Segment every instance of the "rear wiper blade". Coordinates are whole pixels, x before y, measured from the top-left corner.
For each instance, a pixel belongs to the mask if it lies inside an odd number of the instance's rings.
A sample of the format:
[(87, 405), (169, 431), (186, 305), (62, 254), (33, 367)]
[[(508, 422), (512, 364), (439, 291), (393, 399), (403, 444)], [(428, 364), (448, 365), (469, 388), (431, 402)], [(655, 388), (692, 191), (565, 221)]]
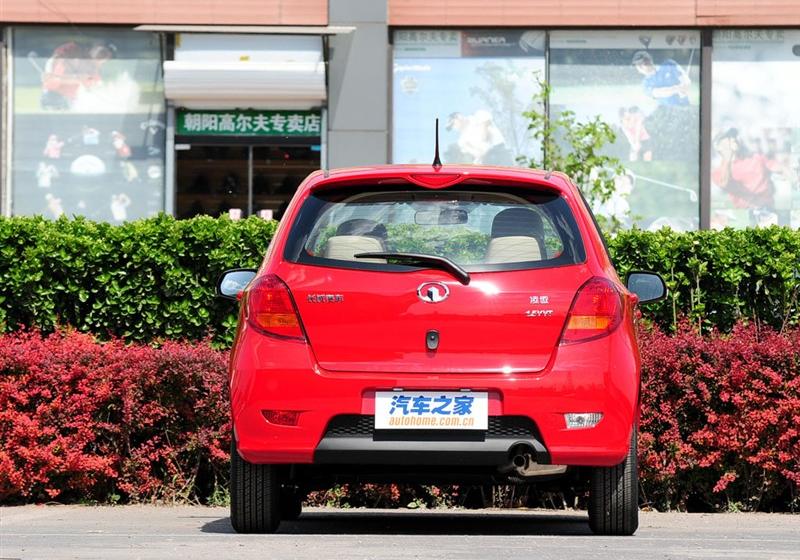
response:
[(399, 261), (399, 264), (417, 265), (425, 265), (447, 271), (453, 275), (458, 281), (464, 285), (468, 285), (470, 281), (469, 273), (460, 266), (451, 260), (445, 257), (424, 254), (391, 252), (367, 252), (355, 254), (354, 258), (376, 258)]

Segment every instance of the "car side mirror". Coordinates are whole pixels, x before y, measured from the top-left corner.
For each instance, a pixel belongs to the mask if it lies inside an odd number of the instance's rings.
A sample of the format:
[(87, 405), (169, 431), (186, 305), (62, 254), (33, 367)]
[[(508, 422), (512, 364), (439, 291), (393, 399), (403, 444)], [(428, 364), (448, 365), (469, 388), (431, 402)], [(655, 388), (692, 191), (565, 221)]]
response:
[(659, 274), (648, 272), (636, 271), (628, 273), (626, 280), (627, 289), (638, 296), (640, 303), (647, 303), (659, 301), (667, 297), (667, 289), (665, 283)]
[(217, 296), (228, 299), (237, 300), (246, 287), (253, 279), (256, 275), (256, 269), (231, 269), (222, 273), (218, 280), (216, 290)]

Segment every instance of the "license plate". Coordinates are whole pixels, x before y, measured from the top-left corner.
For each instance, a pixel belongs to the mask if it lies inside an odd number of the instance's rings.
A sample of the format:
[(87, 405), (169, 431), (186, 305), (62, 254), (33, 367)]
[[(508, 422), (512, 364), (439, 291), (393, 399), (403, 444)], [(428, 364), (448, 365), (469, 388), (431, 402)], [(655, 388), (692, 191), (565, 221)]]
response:
[(462, 430), (488, 430), (488, 394), (479, 392), (399, 391), (376, 392), (375, 405), (375, 430), (411, 429)]

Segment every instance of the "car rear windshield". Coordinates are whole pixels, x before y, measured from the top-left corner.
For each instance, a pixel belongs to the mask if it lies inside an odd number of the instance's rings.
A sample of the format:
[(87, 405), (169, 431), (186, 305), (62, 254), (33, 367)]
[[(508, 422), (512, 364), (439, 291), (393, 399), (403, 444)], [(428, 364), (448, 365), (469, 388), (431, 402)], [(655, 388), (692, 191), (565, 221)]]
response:
[(421, 254), (447, 258), (470, 272), (513, 270), (562, 266), (585, 261), (585, 252), (575, 220), (565, 200), (556, 193), (495, 186), (489, 188), (461, 187), (435, 191), (413, 187), (391, 190), (376, 188), (343, 189), (312, 194), (304, 203), (291, 229), (284, 257), (293, 262), (335, 267), (380, 270), (408, 270), (407, 266), (393, 264), (391, 258), (359, 258), (359, 254), (380, 252)]

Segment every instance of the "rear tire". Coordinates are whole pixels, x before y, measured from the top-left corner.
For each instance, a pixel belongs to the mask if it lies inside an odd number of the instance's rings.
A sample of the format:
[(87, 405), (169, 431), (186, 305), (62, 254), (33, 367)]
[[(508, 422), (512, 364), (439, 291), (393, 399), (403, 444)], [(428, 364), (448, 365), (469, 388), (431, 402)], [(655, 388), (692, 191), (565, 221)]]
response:
[(235, 440), (231, 443), (230, 509), (231, 523), (237, 533), (271, 533), (276, 531), (280, 522), (280, 508), (279, 504), (280, 486), (277, 469), (274, 465), (266, 465), (249, 463), (242, 458), (236, 449)]
[(596, 534), (605, 535), (631, 535), (638, 529), (638, 480), (637, 457), (637, 435), (634, 427), (629, 451), (624, 461), (618, 465), (611, 467), (597, 467), (592, 470), (589, 501), (589, 522), (591, 530)]

